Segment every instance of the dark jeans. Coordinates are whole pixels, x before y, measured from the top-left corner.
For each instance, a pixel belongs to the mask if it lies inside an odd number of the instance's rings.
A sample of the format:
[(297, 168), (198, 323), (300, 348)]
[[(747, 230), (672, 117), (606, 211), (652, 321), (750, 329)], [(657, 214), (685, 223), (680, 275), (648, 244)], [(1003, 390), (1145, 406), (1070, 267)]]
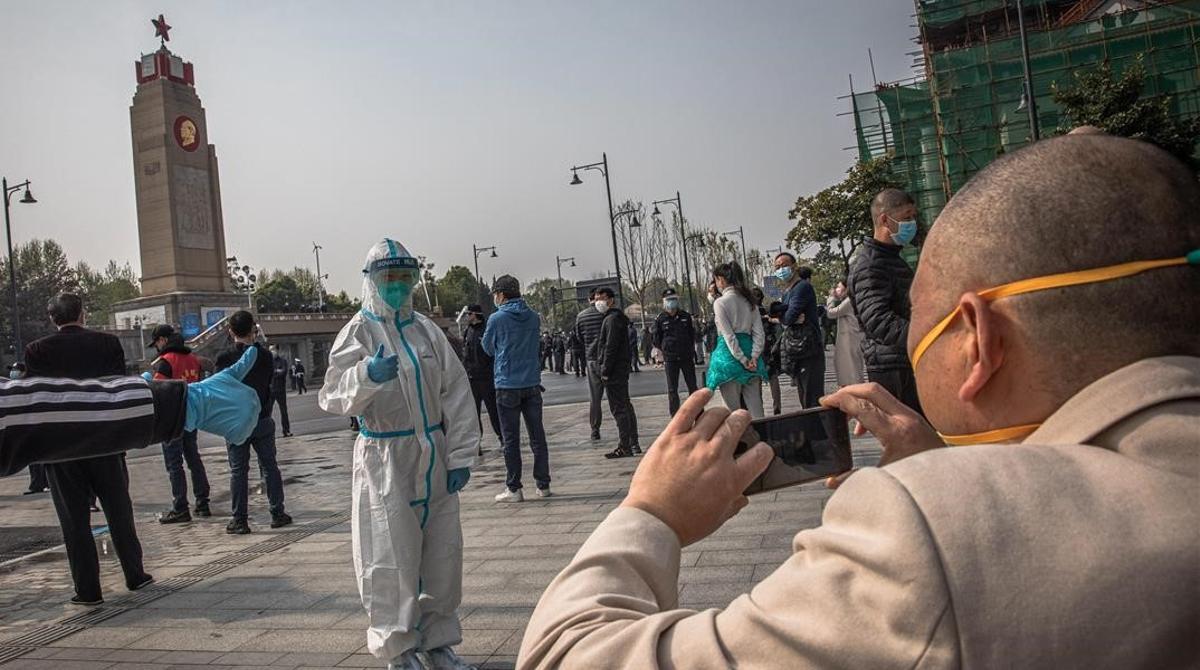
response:
[(136, 534), (132, 505), (128, 489), (129, 480), (124, 453), (108, 456), (46, 464), (46, 472), (50, 481), (52, 497), (62, 530), (71, 574), (77, 596), (88, 600), (101, 598), (100, 566), (91, 527), (90, 507), (91, 493), (95, 493), (103, 507), (114, 549), (120, 561), (127, 586), (134, 586), (145, 580), (142, 549)]
[(637, 422), (635, 412), (629, 394), (628, 376), (611, 379), (603, 385), (607, 393), (611, 412), (618, 427), (619, 441), (619, 446), (624, 449), (629, 449), (639, 444)]
[(529, 387), (520, 389), (496, 389), (496, 400), (499, 410), (505, 463), (507, 472), (506, 485), (510, 491), (521, 490), (522, 462), (520, 448), (520, 423), (522, 416), (529, 435), (530, 447), (534, 457), (534, 480), (539, 489), (547, 489), (551, 482), (549, 469), (547, 441), (542, 420), (542, 387)]
[(484, 378), (482, 379), (470, 379), (470, 385), (474, 400), (474, 404), (480, 424), (481, 433), (483, 429), (481, 418), (480, 404), (482, 403), (486, 408), (492, 428), (498, 439), (502, 437), (500, 420), (496, 402), (496, 391), (493, 378)]
[(289, 414), (287, 403), (287, 395), (286, 388), (281, 386), (272, 389), (271, 397), (272, 405), (278, 404), (280, 413), (281, 426), (284, 434), (291, 434)]
[(41, 464), (35, 463), (28, 466), (30, 481), (28, 491), (40, 492), (45, 490), (49, 486), (45, 470), (45, 466)]
[(250, 452), (252, 447), (258, 460), (261, 479), (265, 480), (270, 511), (273, 516), (284, 512), (284, 492), (281, 474), (276, 460), (275, 429), (273, 419), (269, 416), (259, 419), (257, 426), (249, 439), (244, 443), (237, 445), (227, 445), (228, 457), (230, 469), (230, 481), (232, 508), (232, 515), (235, 520), (246, 520), (248, 516), (248, 476)]
[(640, 362), (638, 354), (636, 347), (632, 347), (630, 356), (631, 360), (631, 366), (633, 371), (640, 371)]
[(680, 373), (682, 373), (689, 395), (697, 390), (697, 384), (694, 363), (690, 360), (683, 361), (677, 360), (666, 360), (664, 363), (667, 382), (669, 411), (671, 416), (675, 415), (681, 404), (678, 391)]
[(914, 374), (910, 368), (879, 371), (868, 370), (867, 375), (870, 382), (876, 382), (904, 404), (918, 413), (923, 414), (917, 391)]
[(583, 376), (585, 374), (585, 357), (582, 351), (580, 351), (572, 354), (572, 365), (571, 363), (572, 371), (578, 376)]
[(554, 371), (561, 374), (565, 373), (565, 351), (560, 352), (556, 351), (554, 354)]
[(590, 395), (590, 401), (589, 414), (590, 426), (593, 432), (598, 432), (601, 426), (602, 416), (602, 409), (601, 405), (604, 395), (604, 386), (601, 380), (598, 365), (595, 361), (588, 360), (586, 364)]
[(819, 406), (819, 400), (825, 393), (824, 385), (825, 381), (826, 360), (823, 351), (820, 355), (812, 357), (802, 362), (800, 367), (794, 374), (800, 402), (803, 408), (813, 408)]
[(177, 512), (188, 511), (187, 480), (184, 470), (184, 461), (191, 474), (192, 488), (197, 506), (207, 505), (210, 497), (210, 488), (204, 465), (198, 450), (196, 431), (183, 433), (179, 438), (162, 444), (162, 450), (172, 492), (173, 500), (173, 510)]

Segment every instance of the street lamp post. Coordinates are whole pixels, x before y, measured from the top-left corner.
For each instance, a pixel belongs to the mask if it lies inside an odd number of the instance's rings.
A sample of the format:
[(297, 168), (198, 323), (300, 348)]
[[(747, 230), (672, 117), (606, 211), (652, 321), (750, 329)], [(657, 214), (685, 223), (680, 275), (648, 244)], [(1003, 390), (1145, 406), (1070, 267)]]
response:
[[(561, 268), (564, 263), (570, 263), (570, 267), (576, 267), (575, 257), (560, 258), (556, 254), (556, 260), (557, 282), (556, 287), (559, 296), (561, 295), (563, 279), (562, 277)], [(558, 296), (554, 296), (552, 310), (556, 311), (559, 300)]]
[(614, 258), (614, 266), (616, 274), (618, 298), (624, 306), (622, 278), (619, 260), (619, 254), (616, 233), (616, 217), (613, 206), (606, 151), (602, 156), (602, 162), (572, 167), (573, 176), (570, 185), (578, 185), (583, 183), (578, 174), (578, 170), (596, 170), (601, 171), (605, 179), (607, 201), (610, 220), (610, 229)]
[(246, 265), (238, 266), (238, 261), (236, 257), (228, 257), (227, 262), (230, 275), (237, 287), (246, 290), (247, 296), (247, 307), (249, 311), (254, 312), (253, 297), (253, 293), (257, 286), (257, 276), (251, 272), (250, 266)]
[(28, 179), (23, 182), (12, 187), (8, 186), (7, 179), (3, 177), (2, 182), (4, 198), (4, 209), (12, 306), (12, 317), (14, 352), (14, 359), (19, 361), (23, 352), (20, 331), (20, 320), (15, 268), (15, 260), (13, 252), (10, 217), (10, 202), (12, 194), (21, 189), (26, 189), (20, 203), (31, 204), (38, 202), (31, 194), (29, 189), (30, 183)]
[(323, 287), (323, 280), (329, 276), (321, 274), (319, 251), (324, 248), (314, 242), (313, 249), (316, 259), (318, 302), (318, 311), (324, 313)]
[(694, 294), (693, 283), (691, 277), (689, 256), (687, 252), (687, 239), (684, 216), (682, 211), (681, 196), (678, 190), (674, 199), (654, 200), (652, 216), (660, 215), (658, 204), (675, 204), (679, 214), (679, 232), (681, 240), (684, 263), (684, 279), (687, 286), (690, 310), (695, 315), (697, 307)]
[[(686, 255), (688, 244), (693, 240), (697, 240), (697, 246), (701, 248), (705, 248), (705, 244), (702, 233), (697, 233), (684, 238), (684, 250)], [(703, 342), (697, 342), (694, 348), (697, 355), (697, 363), (704, 364), (705, 356)], [(693, 317), (697, 316), (697, 312), (692, 312)], [(699, 275), (699, 265), (697, 268), (697, 275)], [(697, 309), (693, 304), (693, 310)]]
[(741, 246), (741, 250), (742, 264), (744, 271), (748, 271), (748, 267), (746, 252), (746, 247), (744, 235), (744, 226), (739, 226), (737, 230), (723, 233), (721, 235), (731, 235), (735, 233), (739, 235)]
[(496, 246), (480, 247), (473, 244), (473, 250), (474, 266), (477, 282), (477, 286), (483, 285), (482, 279), (480, 275), (478, 259), (481, 253), (487, 252), (491, 252), (491, 258), (497, 258)]
[(1028, 41), (1026, 34), (1023, 10), (1023, 0), (1016, 0), (1017, 19), (1019, 27), (1019, 36), (1022, 52), (1022, 62), (1024, 77), (1024, 101), (1029, 117), (1031, 142), (1039, 141), (1040, 133), (1036, 101), (1034, 94), (1030, 62)]

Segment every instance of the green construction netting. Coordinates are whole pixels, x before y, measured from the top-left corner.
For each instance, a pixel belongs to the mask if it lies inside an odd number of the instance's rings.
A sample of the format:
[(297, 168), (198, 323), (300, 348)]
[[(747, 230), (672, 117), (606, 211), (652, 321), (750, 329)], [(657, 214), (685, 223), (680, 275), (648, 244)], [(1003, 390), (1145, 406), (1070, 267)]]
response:
[[(1022, 106), (1023, 76), (1020, 40), (1015, 36), (983, 40), (971, 47), (946, 49), (929, 54), (928, 80), (902, 85), (881, 85), (873, 92), (854, 94), (852, 101), (860, 159), (893, 152), (897, 173), (907, 181), (926, 221), (933, 221), (949, 196), (992, 159), (1027, 144), (1030, 130), (1027, 110)], [(1051, 97), (1054, 83), (1070, 87), (1074, 72), (1093, 68), (1107, 60), (1117, 74), (1141, 56), (1146, 70), (1146, 96), (1172, 95), (1172, 112), (1185, 117), (1200, 116), (1199, 0), (1187, 1), (1116, 14), (1051, 30), (1029, 32), (1030, 66), (1041, 134), (1054, 134), (1060, 114)], [(970, 17), (970, 12), (1003, 10), (1003, 0), (921, 0), (919, 21), (948, 23)], [(1036, 12), (1037, 1), (1025, 3)]]

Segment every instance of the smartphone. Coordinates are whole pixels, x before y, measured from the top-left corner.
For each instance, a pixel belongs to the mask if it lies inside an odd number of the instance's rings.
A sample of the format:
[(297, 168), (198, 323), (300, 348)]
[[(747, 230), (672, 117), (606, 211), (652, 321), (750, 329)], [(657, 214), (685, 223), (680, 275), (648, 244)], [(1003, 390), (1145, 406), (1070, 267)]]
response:
[(766, 442), (774, 452), (774, 458), (764, 472), (750, 484), (744, 492), (747, 496), (821, 479), (849, 471), (853, 466), (847, 416), (837, 408), (813, 408), (791, 413), (754, 420), (740, 439), (734, 455), (740, 455), (759, 442)]

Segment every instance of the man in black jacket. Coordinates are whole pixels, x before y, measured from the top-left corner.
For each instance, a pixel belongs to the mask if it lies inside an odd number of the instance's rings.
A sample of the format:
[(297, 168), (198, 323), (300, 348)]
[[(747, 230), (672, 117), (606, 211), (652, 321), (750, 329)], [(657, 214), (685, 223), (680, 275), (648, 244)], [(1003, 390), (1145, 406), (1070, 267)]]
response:
[[(142, 551), (136, 532), (124, 453), (46, 464), (52, 497), (62, 530), (76, 595), (70, 601), (75, 604), (90, 606), (102, 603), (99, 563), (90, 523), (90, 501), (93, 491), (103, 507), (114, 549), (120, 561), (126, 584), (130, 590), (138, 590), (154, 581), (144, 570)], [(30, 343), (24, 351), (29, 377), (58, 377), (78, 379), (91, 379), (126, 375), (124, 352), (118, 339), (112, 335), (85, 329), (82, 301), (76, 294), (62, 293), (48, 304), (49, 317), (60, 332)]]
[(480, 305), (474, 304), (467, 307), (467, 327), (464, 333), (464, 364), (470, 384), (481, 432), (483, 428), (481, 418), (480, 403), (486, 407), (491, 426), (497, 439), (501, 439), (501, 429), (496, 401), (496, 393), (494, 379), (494, 359), (485, 352), (482, 346), (482, 337), (486, 329), (487, 319)]
[(821, 333), (819, 307), (815, 291), (811, 284), (812, 268), (797, 266), (795, 256), (788, 252), (781, 252), (775, 259), (775, 275), (787, 288), (783, 302), (785, 309), (777, 322), (791, 333), (808, 331), (810, 344), (808, 354), (797, 360), (781, 361), (797, 387), (802, 408), (811, 408), (819, 406), (819, 400), (824, 394), (825, 362), (824, 335)]
[(272, 357), (265, 347), (255, 341), (255, 323), (252, 313), (241, 309), (229, 317), (228, 331), (235, 343), (234, 348), (219, 355), (216, 366), (219, 371), (234, 365), (248, 347), (258, 348), (257, 360), (242, 381), (255, 390), (260, 402), (260, 411), (258, 424), (248, 440), (239, 444), (227, 444), (230, 475), (232, 518), (225, 530), (231, 534), (247, 534), (251, 532), (248, 522), (248, 479), (250, 450), (254, 450), (262, 477), (265, 481), (271, 516), (271, 528), (278, 528), (292, 524), (292, 519), (284, 510), (284, 488), (276, 457), (275, 426), (271, 414), (271, 388), (273, 373)]
[(630, 321), (621, 309), (617, 307), (611, 289), (601, 288), (596, 291), (597, 300), (606, 299), (610, 306), (604, 316), (595, 345), (596, 353), (596, 367), (604, 390), (608, 395), (610, 409), (618, 428), (619, 444), (612, 452), (605, 454), (606, 459), (626, 457), (641, 453), (638, 437), (636, 415), (629, 396), (629, 377), (631, 373), (633, 348), (629, 336)]
[(850, 300), (864, 332), (862, 346), (868, 379), (881, 385), (906, 405), (920, 413), (921, 409), (912, 368), (907, 351), (907, 340), (911, 310), (909, 291), (914, 275), (913, 270), (900, 255), (902, 248), (913, 241), (917, 231), (915, 202), (907, 193), (897, 189), (884, 189), (874, 199), (871, 206), (871, 215), (874, 222), (874, 235), (863, 242), (850, 262), (847, 286)]
[(561, 375), (565, 374), (566, 338), (561, 331), (554, 334), (552, 338), (553, 348), (554, 371)]
[(596, 364), (597, 354), (595, 345), (599, 335), (602, 323), (606, 314), (613, 303), (613, 290), (606, 288), (594, 290), (589, 294), (589, 305), (576, 316), (575, 332), (584, 347), (586, 371), (589, 384), (590, 397), (589, 418), (591, 429), (591, 440), (596, 441), (601, 440), (600, 431), (602, 416), (601, 402), (604, 395), (604, 387)]
[(678, 391), (680, 373), (682, 374), (689, 395), (697, 390), (695, 370), (695, 347), (696, 335), (694, 323), (691, 315), (680, 308), (679, 296), (674, 289), (668, 288), (662, 293), (664, 310), (656, 318), (653, 337), (654, 344), (662, 353), (667, 381), (669, 412), (672, 417), (681, 406)]
[(291, 437), (289, 413), (287, 403), (287, 382), (289, 375), (289, 367), (287, 359), (280, 355), (276, 346), (272, 344), (269, 348), (271, 355), (273, 369), (271, 383), (271, 399), (273, 404), (278, 404), (280, 411), (281, 426), (283, 431), (283, 437)]

